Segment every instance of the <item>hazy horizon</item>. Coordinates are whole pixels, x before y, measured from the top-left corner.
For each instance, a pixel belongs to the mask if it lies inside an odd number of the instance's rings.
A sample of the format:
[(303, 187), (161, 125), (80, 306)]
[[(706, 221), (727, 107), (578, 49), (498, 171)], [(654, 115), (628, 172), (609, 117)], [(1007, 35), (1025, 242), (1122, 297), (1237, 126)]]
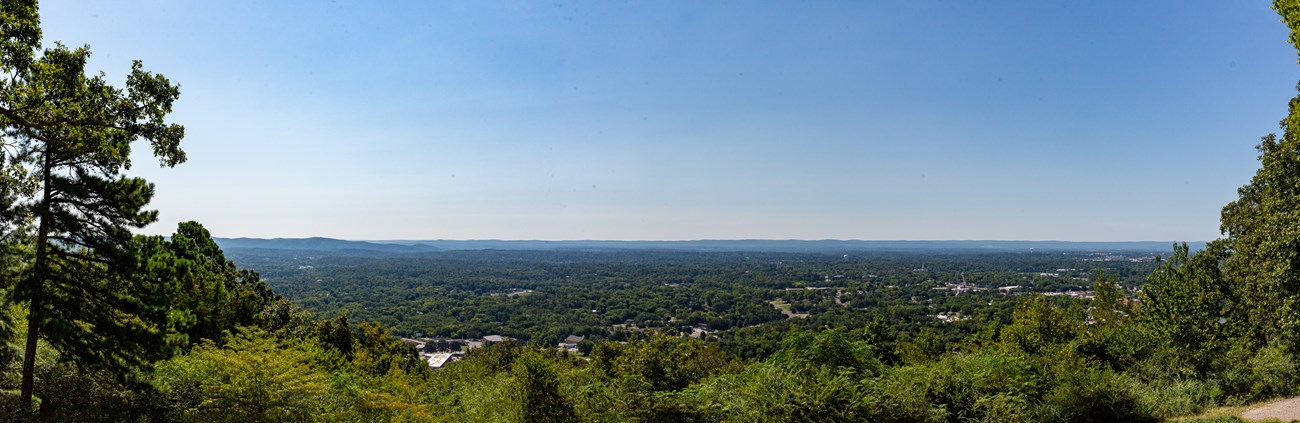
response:
[(212, 234), (214, 238), (233, 239), (287, 240), (318, 239), (329, 239), (360, 242), (405, 243), (413, 243), (433, 241), (465, 242), (488, 241), (515, 242), (742, 242), (746, 241), (801, 242), (817, 242), (821, 241), (840, 242), (979, 242), (1080, 243), (1204, 243), (1212, 240), (1154, 240), (1150, 239), (1128, 240), (1110, 240), (1086, 241), (1059, 239), (945, 239), (941, 238), (931, 239), (876, 239), (832, 238), (810, 239), (787, 238), (783, 239), (771, 238), (733, 238), (663, 239), (518, 239), (496, 238), (436, 238), (402, 239), (398, 238), (386, 239), (356, 239), (319, 236), (291, 237), (275, 237), (224, 236), (219, 234)]

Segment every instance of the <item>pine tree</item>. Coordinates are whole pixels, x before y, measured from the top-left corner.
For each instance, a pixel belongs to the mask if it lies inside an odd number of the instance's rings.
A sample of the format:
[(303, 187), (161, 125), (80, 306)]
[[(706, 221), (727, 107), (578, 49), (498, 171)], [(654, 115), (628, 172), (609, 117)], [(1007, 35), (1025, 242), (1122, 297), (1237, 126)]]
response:
[(0, 84), (0, 123), (3, 127), (8, 165), (24, 168), (37, 189), (30, 195), (22, 195), (11, 204), (34, 220), (32, 265), (12, 292), (13, 299), (28, 306), (29, 313), (22, 385), (22, 403), (31, 406), (35, 352), (38, 339), (45, 339), (64, 355), (84, 364), (122, 372), (159, 356), (166, 308), (157, 284), (139, 276), (141, 261), (131, 230), (156, 221), (156, 212), (144, 209), (154, 193), (152, 185), (142, 179), (122, 175), (129, 168), (131, 143), (146, 138), (163, 166), (173, 166), (186, 160), (179, 146), (184, 128), (164, 121), (180, 91), (164, 77), (146, 72), (138, 61), (133, 65), (124, 90), (109, 85), (104, 75), (86, 76), (85, 67), (90, 54), (88, 47), (69, 48), (61, 44), (41, 51), (39, 21), (35, 1), (0, 1), (0, 70), (7, 75)]
[(164, 292), (169, 306), (169, 330), (173, 332), (171, 344), (181, 346), (194, 344), (204, 339), (220, 341), (228, 330), (241, 326), (259, 325), (263, 308), (278, 298), (256, 272), (238, 269), (232, 261), (228, 260), (205, 228), (197, 222), (181, 222), (176, 232), (165, 240), (162, 236), (139, 237), (138, 241), (143, 247), (139, 252), (144, 264), (147, 277), (155, 281)]

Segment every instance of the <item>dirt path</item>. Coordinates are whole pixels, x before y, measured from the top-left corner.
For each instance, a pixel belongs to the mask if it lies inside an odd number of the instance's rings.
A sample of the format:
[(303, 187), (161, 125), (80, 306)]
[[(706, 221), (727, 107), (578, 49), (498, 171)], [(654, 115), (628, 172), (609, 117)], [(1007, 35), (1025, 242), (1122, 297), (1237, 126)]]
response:
[(1300, 420), (1300, 396), (1271, 403), (1242, 413), (1242, 418), (1249, 420), (1276, 419), (1286, 422), (1296, 420)]

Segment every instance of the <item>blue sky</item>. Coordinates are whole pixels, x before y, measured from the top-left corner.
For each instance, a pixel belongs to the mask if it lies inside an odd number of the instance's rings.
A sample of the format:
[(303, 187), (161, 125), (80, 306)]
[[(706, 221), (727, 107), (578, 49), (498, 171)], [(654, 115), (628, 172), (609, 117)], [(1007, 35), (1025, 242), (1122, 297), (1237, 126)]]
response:
[(219, 2), (122, 1), (48, 2), (41, 7), (46, 41), (92, 46), (94, 68), (119, 85), (134, 58), (182, 86), (173, 120), (186, 126), (187, 164), (160, 170), (139, 144), (133, 172), (155, 183), (161, 220), (146, 231), (169, 234), (179, 221), (198, 220), (218, 236), (283, 237), (323, 236), (350, 239), (826, 239), (1207, 240), (1218, 236), (1218, 213), (1258, 168), (1253, 147), (1262, 135), (1275, 131), (1300, 76), (1284, 27), (1265, 1), (1132, 1), (594, 2), (309, 2), (239, 0)]

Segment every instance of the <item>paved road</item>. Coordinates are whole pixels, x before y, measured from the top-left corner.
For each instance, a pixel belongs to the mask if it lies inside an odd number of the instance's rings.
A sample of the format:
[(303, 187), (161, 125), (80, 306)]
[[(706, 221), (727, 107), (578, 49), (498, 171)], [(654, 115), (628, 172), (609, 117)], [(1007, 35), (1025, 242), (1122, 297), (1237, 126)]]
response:
[(1300, 397), (1296, 397), (1275, 402), (1250, 410), (1242, 414), (1243, 418), (1249, 420), (1278, 419), (1287, 422), (1295, 420), (1300, 420)]

